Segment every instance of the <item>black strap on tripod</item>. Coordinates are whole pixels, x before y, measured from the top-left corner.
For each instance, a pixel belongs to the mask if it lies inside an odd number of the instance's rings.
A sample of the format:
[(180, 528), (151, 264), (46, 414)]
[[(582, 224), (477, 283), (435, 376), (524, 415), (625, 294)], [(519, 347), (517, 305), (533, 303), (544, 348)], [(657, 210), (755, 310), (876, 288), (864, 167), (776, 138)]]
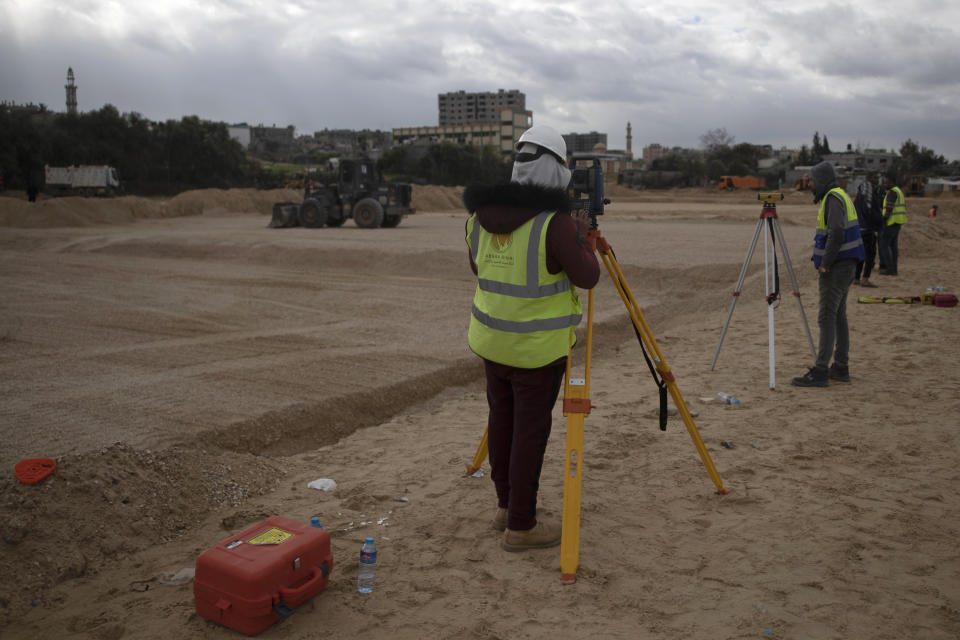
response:
[(767, 218), (771, 242), (774, 272), (774, 291), (766, 297), (767, 305), (771, 305), (780, 299), (780, 290), (779, 269), (776, 254), (776, 238), (773, 218)]
[[(658, 386), (660, 403), (659, 412), (659, 427), (661, 431), (666, 431), (668, 416), (667, 391), (668, 391), (666, 383), (658, 373), (654, 364), (645, 347), (640, 332), (634, 324), (633, 328), (644, 357), (655, 383)], [(608, 248), (615, 261), (617, 259), (612, 248)], [(620, 281), (621, 288), (625, 288), (625, 283)]]

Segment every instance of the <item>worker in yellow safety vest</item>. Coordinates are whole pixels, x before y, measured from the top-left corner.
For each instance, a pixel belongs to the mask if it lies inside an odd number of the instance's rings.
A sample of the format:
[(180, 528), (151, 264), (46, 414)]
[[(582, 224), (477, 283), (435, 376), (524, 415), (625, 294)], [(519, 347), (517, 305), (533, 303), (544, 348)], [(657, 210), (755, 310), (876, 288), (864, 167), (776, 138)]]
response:
[(462, 198), (470, 215), (464, 229), (471, 267), (479, 279), (470, 312), (468, 344), (484, 363), (489, 413), (487, 427), (491, 475), (498, 501), (491, 528), (503, 532), (502, 547), (510, 552), (558, 545), (561, 539), (561, 523), (543, 522), (536, 514), (539, 479), (552, 422), (552, 413), (565, 371), (565, 363), (583, 312), (576, 287), (591, 289), (599, 280), (599, 263), (586, 236), (591, 222), (583, 211), (571, 212), (568, 189), (571, 173), (566, 166), (566, 145), (561, 135), (551, 128), (537, 124), (520, 136), (510, 183), (494, 185), (468, 185)]
[(818, 274), (819, 304), (818, 316), (819, 346), (815, 363), (805, 375), (793, 378), (792, 384), (802, 387), (828, 387), (829, 381), (850, 382), (849, 365), (849, 329), (846, 311), (847, 295), (854, 280), (857, 264), (866, 258), (856, 211), (852, 201), (838, 183), (833, 165), (825, 161), (813, 166), (812, 173), (814, 198), (819, 204), (812, 260)]
[(906, 211), (905, 198), (901, 189), (894, 184), (895, 178), (894, 174), (888, 174), (886, 178), (887, 190), (884, 200), (883, 211), (884, 225), (881, 232), (879, 247), (881, 266), (879, 273), (886, 276), (898, 276), (898, 260), (899, 256), (898, 241), (901, 228), (906, 222)]

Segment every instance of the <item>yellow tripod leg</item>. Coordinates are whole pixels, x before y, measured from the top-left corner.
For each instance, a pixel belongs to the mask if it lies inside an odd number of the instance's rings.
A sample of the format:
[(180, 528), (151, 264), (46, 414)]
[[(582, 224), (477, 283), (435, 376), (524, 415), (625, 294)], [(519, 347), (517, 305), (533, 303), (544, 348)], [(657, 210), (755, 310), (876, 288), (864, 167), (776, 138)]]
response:
[(579, 557), (580, 519), (582, 492), (583, 448), (584, 438), (584, 422), (591, 409), (590, 394), (590, 369), (592, 345), (593, 305), (593, 289), (588, 294), (585, 369), (585, 374), (583, 380), (572, 380), (570, 374), (571, 368), (572, 350), (567, 359), (563, 404), (563, 413), (567, 420), (566, 446), (564, 468), (562, 525), (561, 536), (561, 581), (565, 584), (575, 583)]
[(663, 379), (673, 399), (702, 461), (719, 494), (728, 493), (703, 442), (664, 356), (654, 338), (652, 332), (643, 315), (608, 244), (601, 238), (599, 243), (601, 258), (625, 305), (644, 346), (653, 357), (656, 369)]
[[(567, 416), (566, 450), (564, 466), (563, 503), (561, 542), (561, 581), (565, 584), (575, 583), (578, 565), (580, 530), (580, 519), (582, 488), (582, 476), (584, 429), (585, 413), (575, 413)], [(573, 389), (583, 392), (584, 387), (574, 387)], [(573, 397), (582, 397), (578, 394)]]
[(469, 476), (475, 473), (480, 467), (487, 456), (488, 450), (488, 432), (486, 429), (472, 461), (472, 464), (466, 464), (466, 475)]

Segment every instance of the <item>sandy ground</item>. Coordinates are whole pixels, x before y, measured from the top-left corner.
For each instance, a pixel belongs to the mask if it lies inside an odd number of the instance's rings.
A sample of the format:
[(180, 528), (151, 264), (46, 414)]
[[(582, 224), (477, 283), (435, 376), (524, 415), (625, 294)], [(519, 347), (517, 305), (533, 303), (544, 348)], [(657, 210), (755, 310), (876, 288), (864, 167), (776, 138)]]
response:
[[(261, 635), (266, 638), (572, 638), (581, 636), (667, 638), (957, 638), (960, 634), (958, 451), (958, 309), (850, 302), (853, 383), (818, 390), (793, 388), (788, 381), (811, 365), (810, 345), (779, 246), (783, 299), (775, 309), (775, 390), (770, 390), (763, 243), (758, 244), (714, 371), (710, 367), (761, 208), (753, 192), (609, 192), (613, 202), (600, 222), (678, 384), (728, 493), (718, 496), (682, 422), (673, 416), (665, 433), (656, 426), (657, 394), (621, 301), (607, 275), (597, 287), (591, 413), (586, 420), (582, 519), (577, 582), (561, 585), (559, 548), (509, 555), (489, 525), (495, 501), (490, 479), (463, 477), (485, 427), (482, 369), (464, 342), (474, 282), (466, 262), (458, 189), (415, 188), (416, 213), (395, 229), (267, 229), (270, 202), (297, 198), (285, 192), (192, 192), (171, 200), (0, 200), (0, 465), (8, 470), (0, 479), (0, 635), (4, 638), (231, 638), (239, 635), (195, 615), (191, 583), (179, 579), (201, 551), (272, 514), (305, 521), (316, 514), (331, 534), (336, 566), (328, 589)], [(874, 277), (880, 289), (853, 289), (851, 295), (917, 295), (933, 284), (960, 293), (960, 198), (909, 199), (899, 278)], [(777, 208), (814, 340), (817, 336), (815, 276), (808, 258), (816, 209), (807, 194), (791, 193)], [(542, 515), (560, 518), (565, 421), (558, 406), (542, 479)], [(381, 553), (375, 593), (356, 594), (356, 560), (363, 537), (375, 536)], [(18, 459), (56, 457), (55, 474), (35, 486), (20, 484), (12, 474)], [(708, 402), (720, 390), (739, 396), (739, 408)], [(327, 493), (306, 487), (316, 478), (333, 478), (338, 488)], [(932, 202), (941, 204), (937, 220), (925, 218)]]

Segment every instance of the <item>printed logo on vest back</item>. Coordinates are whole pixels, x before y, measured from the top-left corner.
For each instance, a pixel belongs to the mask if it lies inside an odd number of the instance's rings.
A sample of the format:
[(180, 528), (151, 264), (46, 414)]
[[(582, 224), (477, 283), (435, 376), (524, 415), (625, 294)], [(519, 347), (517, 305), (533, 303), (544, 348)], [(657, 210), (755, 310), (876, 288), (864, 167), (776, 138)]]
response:
[(500, 233), (496, 234), (493, 234), (492, 243), (495, 250), (502, 252), (509, 248), (512, 240), (512, 233), (507, 233), (505, 234)]

